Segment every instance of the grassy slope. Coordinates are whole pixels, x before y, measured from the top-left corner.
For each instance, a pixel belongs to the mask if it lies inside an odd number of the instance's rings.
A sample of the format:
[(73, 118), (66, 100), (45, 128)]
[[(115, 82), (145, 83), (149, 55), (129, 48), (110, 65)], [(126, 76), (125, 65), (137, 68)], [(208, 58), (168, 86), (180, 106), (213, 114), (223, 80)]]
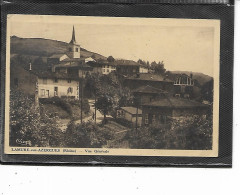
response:
[[(11, 54), (17, 54), (26, 55), (39, 56), (48, 57), (52, 55), (52, 54), (61, 53), (65, 53), (68, 45), (68, 43), (55, 40), (46, 39), (38, 38), (21, 38), (14, 36), (12, 37), (11, 38)], [(105, 59), (107, 58), (101, 55), (87, 50), (83, 48), (81, 48), (81, 53), (82, 57), (89, 57), (93, 55), (94, 54), (97, 60), (98, 59)]]

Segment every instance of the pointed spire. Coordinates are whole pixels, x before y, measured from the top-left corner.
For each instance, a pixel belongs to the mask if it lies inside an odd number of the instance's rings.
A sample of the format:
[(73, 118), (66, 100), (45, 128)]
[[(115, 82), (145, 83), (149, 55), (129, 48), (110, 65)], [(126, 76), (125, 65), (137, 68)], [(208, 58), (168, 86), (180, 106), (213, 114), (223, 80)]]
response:
[(76, 43), (75, 36), (75, 32), (74, 25), (73, 25), (72, 38), (70, 42), (70, 43), (75, 44)]

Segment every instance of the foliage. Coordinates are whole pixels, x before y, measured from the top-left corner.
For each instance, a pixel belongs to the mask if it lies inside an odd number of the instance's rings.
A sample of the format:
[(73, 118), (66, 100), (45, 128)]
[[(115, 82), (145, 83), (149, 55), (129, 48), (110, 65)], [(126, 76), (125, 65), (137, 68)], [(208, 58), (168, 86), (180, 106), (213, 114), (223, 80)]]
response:
[(211, 79), (211, 80), (207, 82), (203, 85), (201, 89), (202, 99), (205, 100), (209, 101), (211, 104), (213, 101), (213, 79)]
[(42, 147), (46, 147), (53, 146), (51, 147), (60, 146), (64, 143), (62, 143), (63, 134), (59, 128), (55, 117), (51, 116), (43, 110), (42, 110), (40, 114), (40, 109), (34, 105), (34, 97), (26, 96), (20, 92), (16, 93), (18, 92), (11, 91), (10, 119), (10, 145), (15, 146), (27, 146), (22, 143), (27, 141), (29, 146)]
[(163, 75), (166, 71), (166, 69), (164, 67), (164, 62), (163, 61), (156, 63), (155, 61), (151, 63), (151, 69), (154, 70), (155, 73)]
[(108, 62), (114, 62), (116, 60), (112, 57), (114, 56), (109, 56), (107, 59)]
[(106, 115), (112, 110), (113, 102), (112, 97), (105, 95), (98, 97), (95, 105), (98, 110), (104, 115), (104, 124), (106, 121)]
[(97, 147), (95, 148), (101, 147), (107, 143), (107, 140), (112, 139), (113, 135), (113, 133), (106, 129), (100, 129), (96, 124), (92, 123), (89, 122), (80, 124), (75, 124), (72, 120), (69, 124), (65, 134), (65, 141), (66, 147), (80, 147), (78, 148), (88, 147), (86, 148)]
[(177, 119), (172, 119), (171, 124), (167, 125), (156, 124), (148, 126), (144, 126), (137, 129), (138, 130), (134, 129), (126, 135), (126, 139), (128, 139), (130, 143), (130, 148), (140, 148), (163, 149), (175, 149), (198, 150), (207, 150), (211, 149), (212, 145), (212, 118), (206, 119), (201, 117), (193, 116), (191, 117), (185, 117)]
[(113, 73), (111, 73), (107, 75), (98, 76), (100, 75), (91, 75), (86, 78), (86, 82), (85, 91), (88, 91), (88, 97), (98, 97), (110, 97), (112, 106), (110, 108), (109, 113), (113, 115), (114, 115), (116, 109), (122, 106), (131, 105), (133, 100), (133, 97), (129, 89), (125, 87), (123, 87), (117, 75)]
[(70, 104), (66, 101), (58, 97), (54, 97), (50, 98), (44, 98), (40, 99), (40, 102), (46, 104), (52, 104), (60, 107), (64, 110), (71, 116), (72, 114), (72, 109)]

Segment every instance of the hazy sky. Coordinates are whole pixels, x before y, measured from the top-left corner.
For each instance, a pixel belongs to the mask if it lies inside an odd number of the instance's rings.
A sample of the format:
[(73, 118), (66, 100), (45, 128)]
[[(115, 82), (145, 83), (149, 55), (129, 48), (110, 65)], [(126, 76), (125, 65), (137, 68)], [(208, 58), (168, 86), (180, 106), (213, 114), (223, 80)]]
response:
[(213, 76), (214, 51), (214, 39), (214, 28), (210, 21), (205, 20), (201, 21), (197, 20), (163, 19), (149, 19), (133, 18), (129, 19), (123, 18), (89, 17), (80, 17), (34, 16), (15, 16), (10, 17), (11, 24), (10, 36), (14, 35), (25, 38), (41, 38), (52, 39), (66, 42), (70, 42), (72, 31), (72, 26), (75, 25), (76, 40), (83, 48), (107, 56), (111, 55), (115, 58), (120, 58), (136, 60), (141, 59), (148, 61), (164, 61), (166, 70), (179, 70), (200, 72)]

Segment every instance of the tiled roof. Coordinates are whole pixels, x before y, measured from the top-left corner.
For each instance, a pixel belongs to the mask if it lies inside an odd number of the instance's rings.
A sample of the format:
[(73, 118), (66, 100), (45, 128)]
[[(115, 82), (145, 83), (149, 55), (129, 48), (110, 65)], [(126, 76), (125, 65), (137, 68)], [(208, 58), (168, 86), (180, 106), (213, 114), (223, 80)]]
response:
[(148, 66), (140, 64), (132, 60), (126, 60), (124, 59), (116, 60), (112, 62), (110, 62), (106, 60), (101, 59), (101, 60), (96, 61), (101, 64), (104, 64), (114, 66), (140, 66), (145, 67), (147, 68)]
[(143, 104), (143, 106), (160, 107), (178, 108), (186, 108), (203, 107), (208, 107), (208, 105), (200, 103), (195, 101), (182, 98), (169, 97), (165, 97), (165, 98), (152, 102), (147, 103)]
[(64, 62), (80, 62), (84, 61), (85, 63), (85, 58), (67, 58), (61, 61)]
[(67, 55), (63, 53), (59, 54), (54, 54), (48, 58), (59, 58), (63, 56), (63, 55)]
[(174, 82), (169, 79), (163, 76), (158, 74), (144, 73), (139, 73), (141, 74), (131, 76), (131, 77), (126, 78), (126, 79), (131, 80), (142, 80), (151, 81), (149, 80), (153, 81), (157, 81), (170, 82)]
[(135, 90), (132, 91), (135, 93), (151, 93), (156, 94), (165, 93), (163, 94), (169, 93), (165, 91), (148, 85), (146, 86), (142, 86), (138, 88)]
[[(131, 114), (136, 114), (137, 112), (137, 108), (133, 107), (121, 107), (121, 109)], [(138, 114), (142, 114), (142, 110), (140, 109), (138, 109)]]
[(65, 79), (70, 79), (79, 80), (78, 76), (76, 75), (71, 75), (66, 73), (60, 72), (43, 71), (30, 71), (26, 69), (26, 70), (39, 77), (40, 78), (50, 78)]

